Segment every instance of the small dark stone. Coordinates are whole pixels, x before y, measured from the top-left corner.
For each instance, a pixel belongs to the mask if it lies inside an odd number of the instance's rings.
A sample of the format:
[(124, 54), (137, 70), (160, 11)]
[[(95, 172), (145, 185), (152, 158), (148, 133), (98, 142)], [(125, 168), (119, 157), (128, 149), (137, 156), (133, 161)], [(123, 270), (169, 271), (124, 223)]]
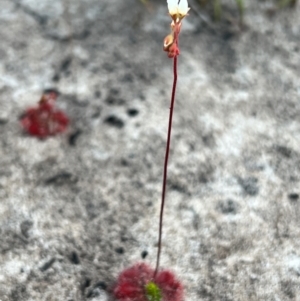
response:
[(87, 68), (88, 62), (86, 61), (82, 61), (80, 64), (81, 66), (85, 68), (86, 66)]
[(46, 88), (48, 89), (44, 89), (43, 93), (45, 94), (54, 93), (58, 96), (61, 94), (57, 89), (53, 88)]
[(121, 165), (125, 167), (129, 166), (129, 161), (127, 159), (123, 158), (122, 158), (120, 162)]
[(207, 297), (211, 300), (214, 298), (212, 298), (212, 294), (211, 292), (208, 288), (208, 287), (202, 284), (200, 288), (199, 289), (199, 295), (204, 298)]
[(74, 179), (71, 173), (66, 172), (62, 172), (47, 179), (43, 182), (47, 185), (61, 185), (69, 183), (76, 182), (76, 181), (75, 177)]
[(275, 146), (276, 151), (282, 155), (287, 158), (290, 158), (292, 154), (292, 150), (289, 148), (285, 146), (280, 145), (276, 145), (278, 146)]
[(106, 99), (105, 102), (109, 105), (115, 105), (120, 106), (124, 104), (125, 102), (125, 100), (119, 97), (117, 97), (113, 95), (109, 95)]
[(68, 140), (69, 144), (69, 145), (74, 146), (76, 146), (77, 140), (81, 134), (83, 132), (79, 129), (75, 130), (72, 134), (71, 133)]
[(96, 107), (91, 115), (91, 118), (96, 119), (100, 117), (102, 109), (101, 107)]
[(151, 72), (150, 77), (152, 79), (158, 78), (157, 77), (157, 73), (155, 72)]
[(73, 251), (70, 255), (70, 261), (75, 264), (77, 265), (80, 264), (80, 260), (78, 255), (77, 252)]
[(0, 116), (0, 125), (5, 125), (8, 121), (8, 116)]
[(199, 172), (198, 177), (199, 182), (205, 184), (209, 182), (209, 174), (205, 172)]
[(204, 144), (211, 148), (216, 145), (214, 137), (212, 133), (210, 133), (202, 136), (202, 140)]
[(26, 290), (26, 286), (24, 285), (18, 285), (12, 289), (10, 295), (10, 300), (14, 301), (18, 301), (27, 299), (28, 298), (28, 294)]
[(86, 288), (88, 288), (91, 284), (91, 279), (89, 277), (85, 277), (87, 278), (84, 278), (81, 280), (80, 289), (83, 295), (85, 292)]
[(87, 99), (80, 99), (75, 96), (72, 96), (72, 102), (77, 106), (82, 107), (80, 108), (84, 108), (88, 106), (89, 106), (89, 100)]
[(89, 29), (84, 29), (84, 30), (76, 35), (75, 33), (74, 38), (74, 39), (81, 40), (83, 40), (87, 38), (91, 33)]
[(91, 279), (90, 278), (86, 278), (84, 282), (84, 287), (89, 287), (91, 283)]
[(63, 72), (68, 70), (71, 64), (72, 60), (72, 58), (70, 57), (66, 57), (62, 62), (60, 68), (61, 71)]
[(100, 292), (96, 289), (95, 291), (95, 289), (91, 289), (91, 291), (90, 289), (87, 295), (87, 298), (94, 298), (98, 296), (99, 296)]
[(124, 242), (128, 241), (129, 239), (127, 236), (123, 235), (121, 237), (121, 241)]
[(111, 63), (104, 63), (102, 66), (104, 70), (108, 71), (109, 72), (113, 72), (115, 70), (115, 66), (110, 64)]
[(119, 128), (123, 128), (124, 126), (124, 121), (118, 117), (114, 115), (111, 115), (105, 118), (104, 122), (112, 126)]
[(238, 176), (238, 183), (242, 186), (243, 190), (246, 195), (253, 196), (257, 195), (259, 191), (258, 182), (257, 178), (253, 177), (243, 178), (239, 178)]
[(145, 101), (146, 99), (145, 95), (141, 93), (139, 94), (139, 98), (141, 101)]
[(109, 96), (110, 95), (116, 96), (120, 94), (120, 90), (117, 88), (111, 88), (109, 92)]
[(105, 282), (101, 281), (97, 282), (94, 286), (94, 288), (99, 288), (103, 290), (106, 290), (107, 288), (107, 284)]
[(148, 253), (145, 249), (144, 251), (142, 251), (141, 255), (142, 259), (145, 259), (147, 257)]
[(137, 116), (139, 112), (137, 109), (133, 108), (129, 109), (127, 111), (128, 116), (133, 117)]
[(101, 290), (106, 290), (107, 288), (107, 284), (105, 282), (101, 281), (98, 282), (94, 285), (92, 289), (90, 289), (87, 295), (87, 298), (93, 298), (99, 296), (101, 292)]
[(289, 200), (293, 202), (294, 202), (298, 201), (299, 197), (299, 194), (297, 193), (290, 193), (288, 196)]
[(186, 186), (181, 182), (176, 179), (171, 179), (169, 182), (170, 189), (177, 191), (181, 193), (187, 193)]
[(290, 281), (282, 281), (281, 284), (281, 289), (284, 294), (290, 299), (294, 299), (296, 295), (295, 293), (295, 289), (297, 286)]
[(97, 90), (97, 92), (96, 90), (94, 94), (96, 98), (100, 98), (101, 96), (101, 91)]
[(234, 201), (230, 199), (226, 199), (228, 200), (220, 201), (219, 204), (217, 206), (217, 210), (218, 210), (224, 214), (236, 214), (238, 210), (238, 204)]
[(226, 41), (230, 40), (231, 39), (235, 36), (234, 32), (230, 31), (225, 31), (222, 35), (223, 40)]
[(60, 79), (60, 75), (57, 73), (55, 73), (52, 78), (52, 79), (54, 82), (58, 82)]
[(43, 272), (49, 269), (53, 264), (56, 260), (55, 258), (52, 258), (44, 264), (44, 265), (39, 269)]
[(132, 74), (128, 73), (124, 75), (121, 79), (122, 82), (133, 82), (134, 77), (133, 76)]
[(124, 254), (125, 251), (123, 247), (117, 247), (116, 249), (115, 247), (115, 252), (119, 254)]
[(35, 19), (35, 21), (39, 23), (41, 26), (46, 25), (48, 21), (48, 17), (40, 14), (24, 6), (22, 8), (25, 13), (26, 13)]
[(20, 226), (21, 232), (23, 236), (27, 238), (29, 237), (29, 233), (28, 233), (32, 226), (33, 226), (33, 222), (29, 220), (25, 220), (27, 221), (23, 221)]

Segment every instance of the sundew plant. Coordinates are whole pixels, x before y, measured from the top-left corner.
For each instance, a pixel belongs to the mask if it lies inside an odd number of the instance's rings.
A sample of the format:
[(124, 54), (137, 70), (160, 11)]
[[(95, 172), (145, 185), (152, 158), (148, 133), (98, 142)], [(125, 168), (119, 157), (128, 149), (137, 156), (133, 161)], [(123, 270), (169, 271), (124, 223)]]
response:
[(69, 124), (69, 119), (67, 115), (62, 111), (56, 107), (56, 101), (59, 95), (59, 93), (55, 90), (45, 90), (37, 106), (28, 108), (22, 116), (20, 121), (23, 129), (28, 135), (36, 137), (42, 139), (62, 133), (66, 131)]
[(171, 133), (177, 83), (177, 63), (180, 52), (179, 45), (179, 35), (181, 30), (182, 20), (187, 16), (189, 9), (187, 0), (167, 0), (168, 10), (171, 18), (170, 33), (164, 38), (163, 50), (167, 52), (167, 56), (173, 60), (173, 84), (171, 92), (171, 98), (167, 136), (163, 174), (161, 202), (159, 222), (158, 239), (158, 247), (155, 270), (144, 263), (138, 263), (126, 269), (120, 273), (114, 288), (113, 292), (116, 299), (122, 301), (183, 301), (183, 285), (171, 271), (164, 269), (160, 270), (160, 257), (162, 249), (162, 242), (163, 220), (166, 195), (166, 191), (168, 164), (171, 141)]

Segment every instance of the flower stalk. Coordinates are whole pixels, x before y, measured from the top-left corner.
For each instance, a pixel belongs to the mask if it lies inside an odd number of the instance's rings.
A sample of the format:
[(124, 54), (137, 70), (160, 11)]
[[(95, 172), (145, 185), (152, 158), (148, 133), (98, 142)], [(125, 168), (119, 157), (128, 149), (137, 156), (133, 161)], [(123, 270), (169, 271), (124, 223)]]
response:
[(159, 232), (158, 249), (156, 263), (155, 273), (154, 277), (155, 277), (158, 271), (159, 267), (161, 250), (162, 246), (162, 238), (163, 216), (164, 210), (166, 191), (167, 177), (168, 167), (169, 153), (170, 149), (171, 139), (172, 124), (174, 108), (175, 101), (175, 97), (177, 82), (177, 55), (175, 55), (173, 59), (173, 83), (171, 101), (170, 107), (169, 118), (168, 130), (166, 148), (164, 163), (164, 168), (162, 188), (161, 205), (160, 211), (159, 228)]
[(171, 26), (171, 32), (164, 40), (164, 51), (166, 51), (169, 58), (173, 58), (173, 82), (170, 107), (168, 128), (167, 135), (166, 149), (164, 162), (164, 166), (162, 188), (161, 205), (160, 209), (159, 226), (158, 248), (157, 252), (156, 265), (154, 276), (154, 279), (158, 273), (160, 262), (160, 258), (162, 246), (163, 215), (164, 212), (165, 202), (167, 181), (168, 167), (171, 139), (172, 124), (175, 101), (175, 97), (177, 84), (177, 58), (180, 53), (179, 46), (179, 41), (178, 37), (180, 32), (182, 19), (186, 16), (189, 10), (187, 0), (182, 1), (174, 0), (167, 0), (170, 15), (172, 19)]
[(161, 202), (159, 222), (159, 232), (157, 256), (155, 270), (143, 263), (139, 263), (123, 271), (119, 276), (113, 291), (115, 298), (120, 301), (183, 301), (183, 286), (173, 273), (167, 270), (159, 270), (162, 245), (163, 215), (164, 211), (166, 195), (168, 164), (170, 150), (172, 125), (173, 116), (177, 83), (177, 64), (179, 52), (178, 37), (180, 32), (182, 19), (186, 16), (189, 10), (187, 0), (167, 0), (169, 12), (172, 19), (171, 26), (171, 32), (164, 40), (163, 50), (166, 51), (169, 58), (173, 58), (173, 82), (170, 107), (166, 147), (164, 163)]

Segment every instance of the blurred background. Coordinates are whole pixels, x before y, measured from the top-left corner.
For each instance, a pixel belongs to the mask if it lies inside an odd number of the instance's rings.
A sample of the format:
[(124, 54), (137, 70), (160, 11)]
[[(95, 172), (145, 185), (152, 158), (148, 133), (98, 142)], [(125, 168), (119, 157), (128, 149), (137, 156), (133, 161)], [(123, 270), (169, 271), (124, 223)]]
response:
[[(0, 0), (0, 301), (31, 300), (109, 300), (109, 292), (119, 271), (140, 260), (155, 265), (160, 195), (171, 89), (173, 79), (172, 62), (162, 50), (163, 39), (170, 31), (170, 19), (165, 1), (151, 0), (72, 0)], [(175, 271), (184, 284), (186, 300), (300, 300), (299, 204), (300, 164), (300, 111), (299, 48), (300, 34), (299, 3), (294, 0), (192, 0), (189, 16), (184, 19), (180, 39), (179, 74), (173, 128), (161, 265)], [(60, 93), (55, 105), (67, 115), (70, 121), (67, 130), (59, 135), (43, 139), (30, 136), (22, 127), (20, 120), (28, 108), (35, 107), (46, 89), (54, 89)]]

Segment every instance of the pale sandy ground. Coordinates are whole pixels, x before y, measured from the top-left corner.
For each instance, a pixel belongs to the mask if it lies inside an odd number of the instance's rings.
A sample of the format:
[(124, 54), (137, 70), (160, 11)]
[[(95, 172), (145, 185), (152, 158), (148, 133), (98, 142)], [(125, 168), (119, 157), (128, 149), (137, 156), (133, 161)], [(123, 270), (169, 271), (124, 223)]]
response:
[[(70, 43), (68, 37), (69, 29), (61, 0), (0, 0), (0, 301), (108, 300), (107, 290), (123, 267), (144, 259), (148, 264), (155, 265), (158, 215), (170, 90), (172, 82), (172, 63), (162, 51), (162, 40), (169, 30), (169, 19), (164, 1), (156, 1), (150, 12), (136, 0), (72, 0), (69, 8), (75, 39)], [(174, 270), (185, 284), (187, 301), (208, 300), (293, 300), (300, 301), (300, 71), (300, 8), (278, 12), (272, 17), (266, 15), (270, 1), (248, 0), (243, 31), (237, 26), (234, 0), (225, 2), (226, 20), (214, 25), (205, 12), (200, 16), (193, 11), (185, 21), (180, 40), (182, 53), (179, 58), (179, 81), (173, 132), (162, 261), (162, 266)], [(42, 141), (23, 135), (17, 120), (26, 107), (37, 102), (42, 90), (53, 86), (62, 92), (58, 105), (66, 110), (73, 121), (68, 134)], [(67, 64), (72, 51), (73, 63)]]

